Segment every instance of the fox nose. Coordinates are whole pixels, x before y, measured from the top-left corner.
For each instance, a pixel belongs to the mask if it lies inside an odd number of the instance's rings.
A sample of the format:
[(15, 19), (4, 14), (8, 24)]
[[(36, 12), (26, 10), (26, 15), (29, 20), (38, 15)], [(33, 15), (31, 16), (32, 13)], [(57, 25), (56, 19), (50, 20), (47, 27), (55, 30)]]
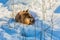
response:
[(34, 22), (34, 19), (32, 17), (30, 21), (33, 22)]

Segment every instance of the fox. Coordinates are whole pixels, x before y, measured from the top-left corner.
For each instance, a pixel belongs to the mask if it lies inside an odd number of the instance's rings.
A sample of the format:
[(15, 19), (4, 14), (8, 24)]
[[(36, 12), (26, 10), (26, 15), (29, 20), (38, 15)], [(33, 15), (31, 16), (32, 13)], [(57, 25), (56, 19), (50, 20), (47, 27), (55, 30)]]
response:
[(15, 17), (16, 22), (17, 22), (29, 25), (34, 24), (35, 20), (33, 16), (29, 13), (28, 9), (26, 10), (25, 10), (18, 12), (16, 16)]

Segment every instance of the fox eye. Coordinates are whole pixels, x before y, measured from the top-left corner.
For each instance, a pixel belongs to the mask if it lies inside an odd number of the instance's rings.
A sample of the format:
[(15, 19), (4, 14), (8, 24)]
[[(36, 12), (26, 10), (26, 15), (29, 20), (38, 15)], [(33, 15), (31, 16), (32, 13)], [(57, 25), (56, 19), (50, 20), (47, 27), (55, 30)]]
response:
[(29, 15), (27, 14), (22, 14), (25, 15)]

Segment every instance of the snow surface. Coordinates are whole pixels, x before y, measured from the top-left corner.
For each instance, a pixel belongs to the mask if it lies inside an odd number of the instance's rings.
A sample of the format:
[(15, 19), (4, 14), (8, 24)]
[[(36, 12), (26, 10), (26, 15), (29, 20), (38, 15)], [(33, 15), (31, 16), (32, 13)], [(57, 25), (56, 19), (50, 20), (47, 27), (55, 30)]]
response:
[[(42, 0), (21, 0), (23, 1), (19, 0), (9, 0), (4, 6), (1, 2), (0, 5), (0, 40), (45, 40), (43, 39), (47, 40), (51, 40), (51, 36), (52, 36), (52, 40), (60, 40), (60, 34), (59, 36), (60, 30), (60, 22), (59, 24), (60, 20), (60, 14), (55, 14), (53, 11), (55, 10), (49, 9), (50, 8), (48, 3), (47, 9), (45, 14), (46, 14), (45, 20), (43, 17), (43, 11), (41, 11), (46, 9), (42, 9), (42, 4), (43, 6), (42, 2), (43, 4)], [(32, 25), (27, 25), (20, 23), (15, 22), (15, 19), (14, 19), (18, 11), (19, 12), (21, 10), (26, 10), (24, 9), (29, 9), (29, 11), (31, 14), (35, 19), (35, 23)], [(55, 25), (52, 26), (51, 20), (53, 18), (53, 24)], [(50, 16), (52, 16), (52, 15), (53, 13), (53, 17)], [(14, 1), (14, 2), (13, 3), (13, 1)], [(53, 3), (52, 2), (52, 4), (53, 4)], [(46, 6), (46, 5), (45, 4), (45, 6)], [(53, 28), (52, 29), (52, 27), (53, 27)], [(53, 33), (52, 34), (52, 32), (53, 32)], [(57, 35), (56, 36), (56, 34), (57, 34)]]

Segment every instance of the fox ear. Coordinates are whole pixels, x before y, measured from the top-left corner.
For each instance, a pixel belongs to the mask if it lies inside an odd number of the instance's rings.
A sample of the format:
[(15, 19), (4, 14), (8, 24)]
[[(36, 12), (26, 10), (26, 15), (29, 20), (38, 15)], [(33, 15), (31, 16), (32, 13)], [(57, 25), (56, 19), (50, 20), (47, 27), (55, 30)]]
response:
[(29, 9), (27, 9), (26, 11), (27, 13)]

